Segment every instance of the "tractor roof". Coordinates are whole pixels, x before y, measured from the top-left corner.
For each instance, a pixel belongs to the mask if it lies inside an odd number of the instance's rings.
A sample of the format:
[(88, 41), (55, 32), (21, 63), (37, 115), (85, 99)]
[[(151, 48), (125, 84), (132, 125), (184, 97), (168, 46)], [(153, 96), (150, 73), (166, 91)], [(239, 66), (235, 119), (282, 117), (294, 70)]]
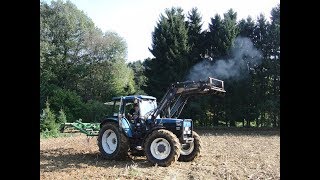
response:
[[(141, 95), (134, 95), (130, 96), (123, 96), (123, 99), (128, 100), (134, 100), (135, 98), (142, 99), (147, 99), (156, 100), (156, 98), (151, 96)], [(111, 99), (113, 100), (120, 100), (121, 97), (115, 97), (113, 98)]]

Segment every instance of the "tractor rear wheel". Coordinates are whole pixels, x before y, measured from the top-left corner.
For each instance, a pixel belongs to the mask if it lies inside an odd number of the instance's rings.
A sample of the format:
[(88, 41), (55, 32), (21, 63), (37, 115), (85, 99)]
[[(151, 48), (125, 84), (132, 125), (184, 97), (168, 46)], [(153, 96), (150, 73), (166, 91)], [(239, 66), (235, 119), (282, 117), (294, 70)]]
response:
[(167, 130), (161, 129), (160, 130), (156, 130), (151, 133), (147, 138), (144, 145), (145, 154), (149, 162), (153, 163), (151, 164), (156, 164), (160, 166), (168, 166), (177, 161), (180, 155), (180, 143), (177, 137), (171, 132)]
[(199, 156), (201, 149), (201, 142), (200, 137), (196, 132), (192, 131), (193, 136), (194, 140), (192, 143), (189, 143), (184, 146), (181, 147), (181, 149), (180, 156), (178, 160), (181, 161), (187, 162), (192, 161), (198, 156)]
[(113, 159), (124, 159), (128, 157), (129, 143), (128, 138), (121, 132), (120, 131), (118, 127), (115, 123), (107, 122), (107, 123), (103, 125), (99, 132), (98, 139), (98, 144), (99, 150), (103, 158), (110, 160)]

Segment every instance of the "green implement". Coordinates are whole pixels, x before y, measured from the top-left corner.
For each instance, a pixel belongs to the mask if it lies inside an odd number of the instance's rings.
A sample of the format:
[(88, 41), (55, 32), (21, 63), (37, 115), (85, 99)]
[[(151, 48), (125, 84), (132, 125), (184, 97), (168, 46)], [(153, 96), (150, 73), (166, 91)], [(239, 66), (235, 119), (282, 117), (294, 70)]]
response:
[(100, 123), (84, 123), (80, 121), (82, 120), (77, 120), (76, 122), (72, 123), (66, 123), (62, 124), (61, 131), (61, 132), (68, 133), (79, 132), (86, 134), (88, 136), (98, 136), (100, 128)]

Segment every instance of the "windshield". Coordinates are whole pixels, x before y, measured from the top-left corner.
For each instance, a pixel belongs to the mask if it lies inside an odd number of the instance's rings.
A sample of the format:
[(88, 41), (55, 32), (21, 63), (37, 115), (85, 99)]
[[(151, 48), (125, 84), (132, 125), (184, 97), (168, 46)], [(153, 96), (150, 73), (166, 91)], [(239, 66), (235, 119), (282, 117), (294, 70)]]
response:
[(141, 116), (145, 116), (146, 114), (146, 113), (150, 112), (150, 111), (155, 109), (157, 106), (156, 100), (144, 99), (143, 98), (140, 102), (140, 114)]

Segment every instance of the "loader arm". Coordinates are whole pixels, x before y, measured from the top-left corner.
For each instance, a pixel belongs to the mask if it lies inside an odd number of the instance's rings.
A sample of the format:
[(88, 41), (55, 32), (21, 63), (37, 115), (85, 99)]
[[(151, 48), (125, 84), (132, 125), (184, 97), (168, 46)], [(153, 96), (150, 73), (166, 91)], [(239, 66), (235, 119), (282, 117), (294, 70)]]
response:
[(192, 81), (178, 82), (171, 84), (167, 91), (160, 102), (158, 106), (154, 111), (151, 117), (153, 121), (161, 112), (165, 113), (162, 115), (169, 118), (173, 117), (178, 118), (188, 100), (190, 96), (210, 95), (214, 94), (215, 95), (224, 95), (226, 91), (224, 89), (224, 81), (209, 77), (207, 81)]

